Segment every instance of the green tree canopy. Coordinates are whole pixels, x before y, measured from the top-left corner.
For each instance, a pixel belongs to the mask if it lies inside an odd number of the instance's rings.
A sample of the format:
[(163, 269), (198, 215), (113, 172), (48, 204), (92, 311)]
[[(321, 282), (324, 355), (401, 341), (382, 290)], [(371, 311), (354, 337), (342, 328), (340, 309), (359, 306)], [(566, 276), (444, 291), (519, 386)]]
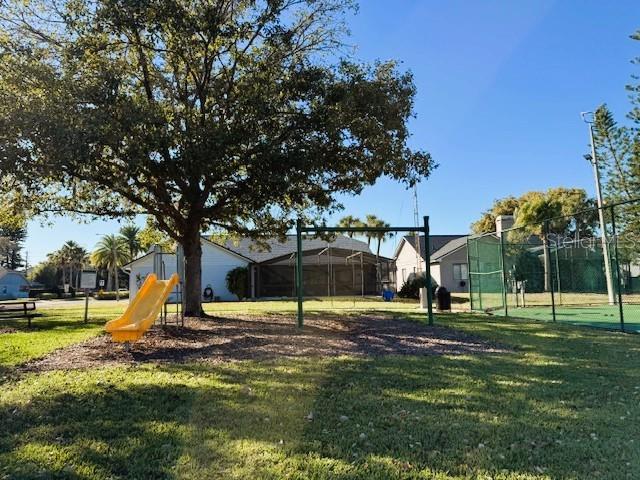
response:
[[(614, 115), (605, 104), (599, 106), (594, 113), (594, 141), (603, 179), (603, 185), (607, 203), (624, 202), (640, 198), (640, 78), (637, 74), (632, 77), (632, 81), (626, 88), (630, 94), (631, 108), (627, 115), (630, 125), (622, 125), (617, 122)], [(640, 257), (640, 203), (632, 202), (615, 208), (620, 253), (628, 262), (635, 261)], [(640, 40), (640, 30), (630, 37), (635, 41)], [(631, 60), (636, 66), (640, 64), (640, 57)]]
[(146, 252), (154, 245), (158, 245), (165, 251), (172, 251), (175, 247), (175, 242), (165, 233), (159, 230), (153, 216), (147, 216), (146, 220), (145, 227), (139, 231), (137, 236), (140, 245), (141, 251)]
[(407, 120), (412, 116), (415, 87), (410, 73), (399, 72), (394, 61), (364, 64), (346, 56), (338, 60), (344, 43), (344, 14), (354, 6), (350, 0), (289, 0), (263, 1), (211, 0), (144, 2), (113, 0), (10, 1), (0, 3), (0, 165), (6, 189), (18, 187), (27, 204), (40, 212), (72, 212), (116, 216), (147, 212), (165, 234), (183, 246), (185, 254), (185, 314), (200, 314), (201, 272), (200, 233), (214, 227), (253, 236), (284, 235), (299, 215), (308, 223), (339, 207), (338, 195), (358, 193), (384, 175), (410, 185), (428, 176), (435, 165), (427, 152), (408, 149)]
[(58, 270), (50, 261), (45, 261), (37, 264), (30, 273), (29, 278), (30, 282), (36, 282), (42, 284), (46, 288), (54, 288), (58, 286)]
[[(513, 215), (515, 219), (515, 225), (522, 227), (525, 234), (540, 234), (540, 223), (547, 219), (562, 216), (567, 216), (563, 219), (556, 219), (550, 223), (550, 231), (554, 233), (573, 237), (577, 232), (584, 236), (590, 234), (598, 215), (594, 212), (576, 216), (572, 214), (595, 208), (594, 199), (589, 198), (584, 189), (559, 187), (549, 189), (545, 192), (534, 191), (526, 192), (518, 198), (511, 196), (496, 200), (491, 209), (483, 213), (481, 218), (476, 222), (472, 224), (472, 232), (479, 234), (494, 232), (496, 228), (495, 222), (497, 217), (501, 215)], [(539, 215), (549, 215), (544, 218)]]
[(477, 234), (489, 233), (495, 231), (496, 221), (496, 217), (503, 215), (514, 215), (519, 205), (519, 200), (512, 196), (507, 196), (509, 197), (495, 200), (490, 210), (484, 212), (479, 220), (473, 223), (471, 227), (473, 232)]
[(24, 210), (18, 208), (13, 195), (10, 193), (0, 200), (0, 266), (13, 270), (26, 266), (22, 254), (23, 244), (27, 236), (27, 218)]

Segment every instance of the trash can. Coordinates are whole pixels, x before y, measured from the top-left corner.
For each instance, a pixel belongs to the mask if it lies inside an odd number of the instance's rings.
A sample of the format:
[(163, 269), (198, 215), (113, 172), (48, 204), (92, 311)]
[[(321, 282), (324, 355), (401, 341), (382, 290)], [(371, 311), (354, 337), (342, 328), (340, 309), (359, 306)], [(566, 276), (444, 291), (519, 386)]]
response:
[(444, 286), (439, 286), (435, 291), (436, 302), (436, 306), (437, 310), (442, 311), (447, 311), (451, 310), (451, 294)]

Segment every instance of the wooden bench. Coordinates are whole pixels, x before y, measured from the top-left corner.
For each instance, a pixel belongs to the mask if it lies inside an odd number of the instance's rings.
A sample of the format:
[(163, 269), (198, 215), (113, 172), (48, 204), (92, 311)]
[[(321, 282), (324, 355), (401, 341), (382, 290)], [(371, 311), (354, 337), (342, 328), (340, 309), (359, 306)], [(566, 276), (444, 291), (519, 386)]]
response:
[(33, 300), (13, 300), (11, 301), (6, 301), (0, 302), (0, 319), (12, 319), (27, 318), (29, 327), (31, 327), (31, 322), (32, 318), (40, 314), (35, 313), (36, 309), (36, 302)]

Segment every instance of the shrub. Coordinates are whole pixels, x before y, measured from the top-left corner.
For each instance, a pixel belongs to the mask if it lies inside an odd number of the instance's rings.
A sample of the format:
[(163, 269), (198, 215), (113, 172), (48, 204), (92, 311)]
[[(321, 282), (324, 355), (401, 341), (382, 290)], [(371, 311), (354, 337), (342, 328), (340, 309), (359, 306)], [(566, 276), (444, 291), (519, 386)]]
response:
[(72, 293), (65, 293), (61, 290), (54, 292), (34, 292), (32, 291), (30, 296), (32, 296), (38, 299), (43, 300), (62, 299), (75, 297)]
[(48, 300), (60, 298), (59, 295), (60, 294), (48, 292), (43, 292), (45, 293), (40, 293), (36, 294), (36, 298), (40, 299), (41, 300)]
[(226, 285), (229, 292), (236, 295), (241, 300), (248, 297), (249, 273), (248, 268), (244, 267), (236, 267), (228, 272), (226, 276)]
[[(118, 297), (116, 297), (116, 292), (114, 291), (99, 291), (95, 293), (94, 298), (97, 300), (114, 300)], [(129, 292), (127, 291), (121, 291), (119, 292), (120, 296), (120, 299), (125, 299), (129, 298)]]
[[(419, 294), (420, 288), (427, 287), (427, 280), (425, 274), (419, 275), (411, 275), (405, 282), (402, 286), (398, 293), (398, 297), (404, 298), (419, 299)], [(438, 286), (432, 280), (432, 291)]]

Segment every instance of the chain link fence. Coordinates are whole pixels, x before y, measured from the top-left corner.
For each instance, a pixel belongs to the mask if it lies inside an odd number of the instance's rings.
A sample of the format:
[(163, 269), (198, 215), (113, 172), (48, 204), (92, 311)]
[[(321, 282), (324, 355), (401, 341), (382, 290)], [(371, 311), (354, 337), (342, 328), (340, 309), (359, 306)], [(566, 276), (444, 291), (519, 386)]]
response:
[(640, 333), (640, 201), (636, 200), (579, 212), (487, 234), (468, 237), (468, 245), (471, 309), (498, 315), (561, 322)]

